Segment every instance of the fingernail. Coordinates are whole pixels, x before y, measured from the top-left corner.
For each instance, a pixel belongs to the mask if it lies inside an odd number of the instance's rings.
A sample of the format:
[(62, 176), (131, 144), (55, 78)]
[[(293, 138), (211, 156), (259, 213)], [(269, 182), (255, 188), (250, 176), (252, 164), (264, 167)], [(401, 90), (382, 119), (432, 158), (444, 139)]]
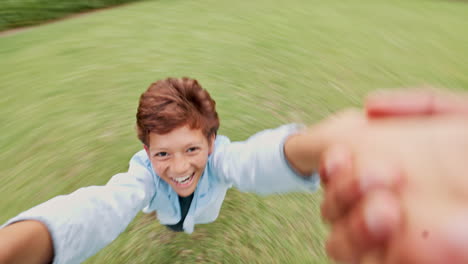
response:
[(400, 208), (396, 199), (392, 194), (385, 192), (379, 191), (375, 193), (370, 195), (368, 202), (364, 210), (365, 224), (370, 234), (374, 239), (379, 240), (385, 239), (388, 235), (394, 231), (401, 224), (401, 219)]
[(329, 179), (333, 178), (337, 173), (346, 161), (348, 159), (348, 155), (346, 151), (342, 149), (334, 149), (328, 156), (325, 160), (324, 164), (326, 177)]
[(339, 162), (336, 160), (332, 158), (327, 160), (326, 159), (325, 166), (325, 173), (329, 179), (333, 177), (333, 176), (337, 170), (339, 166)]
[(324, 184), (328, 184), (328, 183), (332, 177), (335, 170), (335, 166), (336, 166), (333, 160), (331, 162), (329, 158), (326, 158), (322, 160), (320, 165), (319, 168), (319, 172), (321, 179)]
[(373, 237), (380, 237), (381, 235), (385, 230), (385, 225), (382, 220), (381, 215), (381, 209), (379, 205), (375, 202), (370, 202), (366, 208), (365, 209), (365, 217), (366, 227)]

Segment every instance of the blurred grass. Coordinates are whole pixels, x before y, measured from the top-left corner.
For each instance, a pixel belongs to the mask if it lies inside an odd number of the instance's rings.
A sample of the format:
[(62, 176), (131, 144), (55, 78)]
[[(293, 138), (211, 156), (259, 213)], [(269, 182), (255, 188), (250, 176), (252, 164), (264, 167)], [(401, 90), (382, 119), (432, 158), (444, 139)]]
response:
[(12, 28), (28, 26), (50, 21), (56, 19), (62, 18), (71, 14), (101, 8), (118, 5), (137, 0), (2, 0), (0, 3), (0, 30)]
[[(363, 95), (373, 89), (406, 87), (425, 84), (459, 90), (468, 89), (468, 20), (468, 5), (460, 1), (337, 1), (294, 0), (290, 1), (161, 0), (137, 3), (0, 37), (0, 125), (0, 200), (0, 223), (34, 205), (59, 194), (68, 193), (82, 186), (103, 184), (114, 174), (126, 170), (128, 160), (140, 147), (134, 132), (134, 117), (139, 95), (153, 81), (170, 76), (188, 76), (196, 78), (211, 92), (217, 103), (222, 122), (220, 133), (238, 141), (259, 130), (292, 121), (311, 123), (336, 110), (352, 106), (360, 106)], [(152, 215), (140, 215), (115, 242), (86, 263), (328, 263), (323, 247), (326, 230), (319, 217), (319, 203), (322, 193), (261, 197), (232, 190), (228, 194), (219, 219), (213, 224), (196, 226), (194, 235), (173, 234), (157, 223)]]

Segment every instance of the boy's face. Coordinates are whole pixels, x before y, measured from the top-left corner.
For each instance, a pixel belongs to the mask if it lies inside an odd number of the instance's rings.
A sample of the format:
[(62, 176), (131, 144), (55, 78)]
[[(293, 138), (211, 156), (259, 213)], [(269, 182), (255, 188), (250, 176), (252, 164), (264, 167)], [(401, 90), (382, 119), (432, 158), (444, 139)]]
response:
[(149, 133), (149, 147), (144, 147), (157, 174), (172, 187), (179, 196), (186, 197), (192, 194), (195, 190), (199, 180), (205, 168), (208, 159), (208, 155), (212, 152), (214, 144), (214, 136), (208, 141), (200, 129), (192, 129), (188, 126), (177, 128), (166, 134)]

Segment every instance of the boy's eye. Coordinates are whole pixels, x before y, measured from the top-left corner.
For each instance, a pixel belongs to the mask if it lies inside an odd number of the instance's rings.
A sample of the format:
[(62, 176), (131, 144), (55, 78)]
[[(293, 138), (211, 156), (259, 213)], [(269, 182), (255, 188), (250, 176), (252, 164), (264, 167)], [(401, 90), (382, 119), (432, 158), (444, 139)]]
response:
[(168, 153), (166, 152), (159, 152), (154, 155), (157, 157), (167, 157)]
[(188, 153), (196, 151), (200, 148), (198, 147), (191, 147), (187, 149), (187, 152), (190, 152)]

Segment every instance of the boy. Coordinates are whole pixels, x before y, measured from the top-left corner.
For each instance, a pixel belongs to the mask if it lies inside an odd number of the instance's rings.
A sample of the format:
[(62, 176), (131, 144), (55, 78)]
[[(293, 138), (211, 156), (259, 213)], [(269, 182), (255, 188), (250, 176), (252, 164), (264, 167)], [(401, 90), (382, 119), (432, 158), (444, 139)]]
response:
[(157, 211), (159, 221), (173, 230), (193, 233), (195, 224), (214, 222), (217, 218), (227, 190), (233, 186), (240, 190), (264, 194), (297, 191), (313, 191), (319, 186), (319, 177), (314, 172), (318, 163), (319, 146), (309, 139), (311, 133), (297, 133), (300, 128), (296, 125), (287, 125), (261, 132), (242, 142), (231, 142), (227, 137), (217, 135), (219, 121), (214, 102), (208, 93), (195, 80), (187, 78), (169, 78), (154, 83), (141, 95), (137, 115), (137, 126), (138, 136), (145, 149), (137, 153), (131, 159), (128, 172), (115, 175), (105, 186), (92, 186), (80, 189), (68, 195), (59, 196), (22, 213), (7, 222), (0, 231), (0, 262), (41, 263), (80, 263), (113, 241), (127, 226), (141, 209), (145, 212)]

